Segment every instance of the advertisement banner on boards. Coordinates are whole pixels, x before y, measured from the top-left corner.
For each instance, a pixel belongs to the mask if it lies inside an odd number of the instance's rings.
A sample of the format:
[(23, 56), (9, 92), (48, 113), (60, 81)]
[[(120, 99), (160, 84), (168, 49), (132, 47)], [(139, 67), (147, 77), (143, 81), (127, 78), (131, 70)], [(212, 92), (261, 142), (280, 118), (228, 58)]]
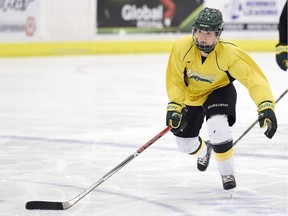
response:
[(39, 25), (40, 9), (39, 4), (40, 0), (12, 0), (6, 1), (0, 0), (0, 39), (20, 39), (35, 38), (38, 34)]
[(189, 0), (97, 0), (97, 33), (117, 33), (120, 31), (124, 31), (128, 33), (149, 32), (190, 32), (191, 28), (192, 22), (196, 15), (196, 11), (203, 8), (203, 0), (197, 0), (193, 1)]
[(286, 0), (223, 0), (219, 1), (211, 0), (206, 0), (206, 6), (210, 7), (214, 7), (219, 9), (223, 12), (224, 26), (224, 30), (227, 31), (276, 31), (278, 27), (279, 18)]

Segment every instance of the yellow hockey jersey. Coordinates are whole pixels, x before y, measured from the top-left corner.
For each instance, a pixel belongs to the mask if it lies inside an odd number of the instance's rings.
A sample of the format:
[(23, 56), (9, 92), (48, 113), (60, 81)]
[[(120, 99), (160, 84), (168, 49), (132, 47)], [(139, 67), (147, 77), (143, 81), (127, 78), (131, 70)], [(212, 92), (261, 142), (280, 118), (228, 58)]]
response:
[(238, 47), (230, 43), (219, 40), (213, 51), (211, 51), (204, 62), (202, 63), (201, 55), (199, 50), (193, 42), (192, 35), (188, 35), (175, 42), (171, 52), (167, 67), (166, 76), (166, 88), (169, 99), (172, 102), (193, 106), (201, 106), (206, 100), (208, 96), (214, 90), (226, 86), (235, 79), (244, 85), (248, 89), (250, 96), (257, 106), (262, 102), (267, 100), (275, 103), (270, 86), (264, 74), (251, 57)]

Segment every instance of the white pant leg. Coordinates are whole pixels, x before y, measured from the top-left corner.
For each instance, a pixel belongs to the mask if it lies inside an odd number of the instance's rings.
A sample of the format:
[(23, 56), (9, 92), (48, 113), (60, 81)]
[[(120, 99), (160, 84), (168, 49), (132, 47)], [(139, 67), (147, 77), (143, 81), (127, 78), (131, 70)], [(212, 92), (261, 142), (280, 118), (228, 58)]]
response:
[(176, 136), (176, 141), (177, 147), (180, 152), (187, 153), (187, 154), (195, 152), (199, 147), (201, 143), (200, 142), (198, 138), (198, 137), (189, 138), (185, 138), (179, 137)]
[[(207, 129), (210, 141), (211, 141), (212, 145), (222, 145), (224, 144), (232, 141), (232, 134), (228, 123), (228, 119), (227, 115), (215, 115), (213, 116), (207, 120)], [(229, 175), (234, 174), (234, 160), (233, 153), (230, 157), (224, 160), (219, 160), (216, 158), (217, 165), (220, 175)]]

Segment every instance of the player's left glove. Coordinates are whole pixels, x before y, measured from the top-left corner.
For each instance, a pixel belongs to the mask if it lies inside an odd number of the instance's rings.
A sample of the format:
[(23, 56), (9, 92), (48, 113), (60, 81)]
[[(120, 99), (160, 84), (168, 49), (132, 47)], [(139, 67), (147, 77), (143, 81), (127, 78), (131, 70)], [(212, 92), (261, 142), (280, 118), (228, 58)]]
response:
[(276, 45), (276, 59), (277, 63), (282, 70), (286, 71), (288, 66), (288, 48), (287, 44), (282, 44), (280, 43)]
[(258, 107), (258, 121), (261, 128), (267, 126), (267, 129), (264, 134), (269, 138), (271, 139), (274, 135), (276, 133), (277, 127), (277, 120), (274, 111), (274, 104), (270, 101), (263, 101)]

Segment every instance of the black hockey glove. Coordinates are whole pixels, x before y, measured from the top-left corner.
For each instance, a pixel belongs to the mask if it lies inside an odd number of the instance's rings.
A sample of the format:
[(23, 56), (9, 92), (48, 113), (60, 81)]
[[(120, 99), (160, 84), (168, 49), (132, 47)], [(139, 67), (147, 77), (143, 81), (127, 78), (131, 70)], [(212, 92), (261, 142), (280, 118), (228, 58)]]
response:
[(268, 101), (263, 101), (258, 107), (258, 121), (260, 125), (261, 128), (265, 127), (267, 124), (267, 129), (264, 134), (269, 138), (271, 139), (274, 135), (276, 133), (277, 127), (277, 120), (274, 111), (274, 105), (272, 102)]
[(175, 135), (181, 132), (185, 129), (187, 125), (187, 121), (184, 119), (183, 118), (185, 115), (187, 111), (185, 107), (180, 105), (180, 104), (173, 102), (169, 102), (167, 108), (166, 123), (167, 127), (169, 125), (172, 127), (171, 132)]
[(276, 47), (276, 59), (277, 63), (282, 70), (286, 71), (288, 66), (288, 46), (285, 44), (277, 44)]

